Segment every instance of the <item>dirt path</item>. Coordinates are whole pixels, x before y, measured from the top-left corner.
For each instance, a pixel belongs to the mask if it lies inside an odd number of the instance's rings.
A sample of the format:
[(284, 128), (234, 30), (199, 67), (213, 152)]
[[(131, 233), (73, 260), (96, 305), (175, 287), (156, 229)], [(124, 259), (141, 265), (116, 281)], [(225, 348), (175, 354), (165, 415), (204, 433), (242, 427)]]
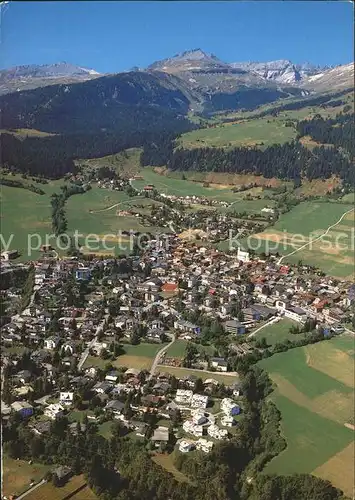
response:
[(282, 257), (278, 260), (277, 264), (280, 265), (283, 260), (284, 259), (295, 254), (296, 253), (310, 245), (312, 243), (319, 240), (323, 237), (327, 235), (331, 229), (340, 223), (346, 215), (354, 211), (354, 207), (343, 214), (337, 222), (328, 227), (324, 233), (308, 242), (295, 250), (286, 255)]
[(173, 335), (173, 337), (170, 343), (169, 343), (160, 350), (159, 350), (154, 359), (153, 363), (151, 367), (150, 372), (148, 379), (149, 380), (152, 378), (155, 372), (157, 366), (162, 356), (169, 348), (174, 343), (176, 339), (175, 335)]

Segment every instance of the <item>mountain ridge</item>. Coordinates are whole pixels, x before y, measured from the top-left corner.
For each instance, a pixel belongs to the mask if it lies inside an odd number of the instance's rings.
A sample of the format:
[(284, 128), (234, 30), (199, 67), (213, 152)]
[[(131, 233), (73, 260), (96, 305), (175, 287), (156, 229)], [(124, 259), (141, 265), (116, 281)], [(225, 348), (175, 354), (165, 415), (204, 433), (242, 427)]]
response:
[[(189, 92), (202, 93), (204, 97), (220, 93), (230, 94), (237, 91), (241, 88), (269, 89), (278, 90), (278, 86), (295, 87), (302, 88), (305, 93), (320, 90), (344, 87), (350, 87), (351, 71), (342, 72), (342, 68), (351, 66), (351, 63), (334, 67), (316, 65), (306, 62), (298, 65), (287, 59), (262, 62), (249, 61), (243, 62), (224, 62), (215, 55), (199, 48), (195, 48), (178, 53), (171, 57), (156, 61), (144, 68), (133, 67), (134, 71), (152, 73), (156, 72), (174, 75)], [(0, 70), (0, 94), (6, 94), (61, 83), (65, 84), (78, 83), (110, 75), (100, 73), (95, 70), (65, 62), (53, 63), (55, 64), (30, 65), (16, 66), (12, 68)], [(337, 84), (334, 80), (339, 73), (341, 77), (341, 82)], [(124, 74), (133, 70), (129, 70), (111, 74)], [(281, 91), (289, 90), (281, 87)]]

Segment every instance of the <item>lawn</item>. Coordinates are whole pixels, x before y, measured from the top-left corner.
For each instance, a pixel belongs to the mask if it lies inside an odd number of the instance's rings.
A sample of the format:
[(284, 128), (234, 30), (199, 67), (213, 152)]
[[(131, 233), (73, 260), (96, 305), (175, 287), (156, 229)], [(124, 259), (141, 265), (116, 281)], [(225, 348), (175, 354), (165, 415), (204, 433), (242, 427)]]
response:
[[(282, 255), (287, 255), (295, 250), (308, 243), (306, 247), (285, 258), (284, 262), (296, 263), (300, 260), (305, 263), (317, 266), (327, 273), (337, 277), (351, 279), (353, 274), (353, 253), (352, 228), (354, 224), (354, 213), (350, 212), (338, 223), (339, 219), (348, 211), (353, 209), (353, 205), (330, 202), (303, 202), (295, 207), (289, 212), (281, 215), (277, 223), (271, 228), (250, 237), (243, 243), (259, 252), (265, 251), (273, 253), (278, 252)], [(310, 242), (318, 236), (322, 235), (332, 224), (336, 224), (321, 240)]]
[[(63, 500), (68, 497), (74, 500), (96, 500), (97, 496), (86, 485), (85, 477), (81, 475), (72, 477), (63, 487), (56, 487), (50, 482), (47, 483), (41, 486), (26, 497), (26, 500)], [(79, 490), (78, 492), (74, 494), (75, 490)]]
[[(346, 338), (339, 337), (327, 341), (290, 350), (260, 361), (258, 365), (267, 371), (275, 384), (275, 390), (270, 396), (281, 412), (281, 428), (287, 442), (287, 449), (272, 460), (265, 469), (266, 473), (288, 474), (295, 473), (314, 473), (326, 479), (330, 479), (337, 486), (349, 493), (349, 482), (347, 472), (351, 474), (352, 466), (345, 457), (350, 457), (348, 448), (353, 439), (353, 430), (344, 425), (350, 423), (353, 416), (354, 396), (353, 357), (348, 351), (351, 344)], [(343, 464), (343, 468), (338, 464)]]
[(50, 468), (50, 466), (39, 464), (35, 464), (29, 465), (27, 461), (19, 460), (15, 460), (5, 456), (3, 456), (2, 471), (2, 494), (6, 496), (13, 495), (19, 495), (29, 488), (31, 481), (39, 482)]
[(187, 376), (193, 375), (204, 380), (211, 378), (217, 380), (217, 381), (226, 385), (230, 385), (234, 383), (238, 380), (238, 377), (234, 375), (225, 375), (218, 373), (207, 373), (201, 370), (194, 370), (186, 368), (174, 367), (162, 365), (158, 365), (156, 372), (163, 372), (172, 374), (176, 377), (181, 378)]
[(254, 337), (254, 339), (259, 339), (264, 337), (269, 345), (273, 345), (279, 342), (287, 340), (296, 340), (301, 338), (304, 336), (301, 334), (292, 334), (288, 331), (291, 327), (297, 325), (297, 323), (289, 319), (285, 318), (278, 322), (267, 326), (260, 330)]
[(178, 339), (169, 347), (166, 353), (166, 357), (183, 358), (185, 355), (186, 347), (188, 342), (184, 340), (180, 340)]
[(107, 421), (102, 424), (99, 425), (98, 432), (100, 435), (106, 439), (110, 439), (112, 436), (112, 427), (113, 421), (111, 420), (109, 421)]
[(165, 470), (169, 472), (174, 476), (177, 481), (182, 482), (190, 482), (189, 478), (186, 476), (175, 467), (174, 462), (174, 453), (170, 454), (157, 454), (153, 456), (152, 455), (152, 460), (157, 464), (164, 468)]
[(237, 123), (227, 123), (210, 128), (198, 129), (182, 135), (179, 143), (185, 148), (218, 147), (258, 146), (266, 147), (276, 143), (281, 144), (293, 140), (297, 134), (293, 127), (285, 127), (285, 123), (284, 119), (265, 117), (266, 118), (254, 119), (246, 121), (241, 120)]
[(154, 359), (158, 351), (163, 348), (165, 344), (158, 344), (142, 343), (137, 345), (123, 344), (123, 348), (125, 353), (119, 356), (114, 361), (106, 360), (96, 356), (88, 356), (88, 357), (85, 363), (85, 367), (92, 366), (96, 366), (103, 368), (109, 363), (116, 367), (123, 367), (141, 369), (150, 369)]

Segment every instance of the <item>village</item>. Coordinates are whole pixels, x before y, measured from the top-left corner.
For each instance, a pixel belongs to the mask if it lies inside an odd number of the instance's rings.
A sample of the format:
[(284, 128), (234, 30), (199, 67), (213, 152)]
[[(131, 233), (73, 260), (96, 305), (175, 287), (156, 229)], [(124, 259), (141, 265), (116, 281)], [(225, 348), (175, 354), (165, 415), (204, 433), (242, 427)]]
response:
[[(288, 317), (301, 329), (306, 325), (324, 338), (347, 331), (355, 296), (353, 285), (327, 277), (306, 266), (279, 265), (273, 257), (265, 260), (253, 258), (245, 251), (229, 254), (182, 240), (177, 235), (167, 235), (159, 242), (153, 240), (136, 256), (116, 258), (57, 258), (45, 252), (42, 258), (31, 264), (16, 264), (3, 254), (1, 299), (6, 309), (1, 330), (2, 416), (4, 425), (13, 413), (26, 422), (32, 433), (42, 435), (51, 432), (52, 421), (68, 419), (70, 432), (77, 432), (77, 425), (104, 429), (116, 422), (122, 433), (146, 441), (151, 450), (187, 453), (197, 449), (208, 454), (216, 442), (230, 439), (243, 416), (243, 392), (236, 369), (240, 359), (273, 354), (262, 338), (262, 329)], [(139, 357), (122, 356), (127, 348), (131, 352), (156, 346), (150, 366), (139, 366)], [(18, 272), (27, 275), (25, 284), (16, 285)], [(120, 360), (133, 359), (133, 366), (128, 366)], [(181, 351), (179, 357), (171, 351), (178, 346)]]

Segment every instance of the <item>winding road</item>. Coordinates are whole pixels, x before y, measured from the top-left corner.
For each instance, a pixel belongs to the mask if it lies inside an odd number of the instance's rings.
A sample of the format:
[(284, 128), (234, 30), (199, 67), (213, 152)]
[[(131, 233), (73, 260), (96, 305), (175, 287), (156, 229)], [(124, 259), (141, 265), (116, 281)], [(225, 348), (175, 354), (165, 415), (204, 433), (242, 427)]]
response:
[(294, 254), (310, 245), (310, 244), (319, 240), (328, 234), (330, 230), (340, 223), (346, 215), (354, 211), (354, 207), (344, 213), (337, 222), (328, 227), (324, 233), (317, 237), (311, 240), (305, 244), (293, 251), (288, 254), (283, 256), (278, 260), (277, 264), (280, 265), (283, 260), (284, 259), (290, 256), (294, 255)]

